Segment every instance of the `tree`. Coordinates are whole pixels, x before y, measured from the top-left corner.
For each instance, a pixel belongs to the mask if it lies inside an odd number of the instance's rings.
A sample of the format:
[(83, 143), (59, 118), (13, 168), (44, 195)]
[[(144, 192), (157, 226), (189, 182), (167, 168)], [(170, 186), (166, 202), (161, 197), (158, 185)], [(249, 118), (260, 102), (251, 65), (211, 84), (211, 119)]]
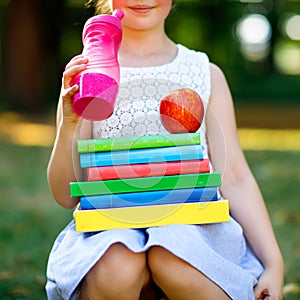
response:
[[(59, 48), (61, 23), (64, 10), (65, 1), (61, 0), (10, 0), (7, 4), (5, 16), (6, 20), (5, 25), (3, 49), (4, 80), (5, 100), (8, 104), (9, 108), (31, 111), (35, 111), (44, 107), (46, 101), (45, 88), (46, 84), (45, 81), (49, 65), (48, 61), (55, 61), (55, 57), (58, 57)], [(52, 74), (53, 78), (58, 74)]]

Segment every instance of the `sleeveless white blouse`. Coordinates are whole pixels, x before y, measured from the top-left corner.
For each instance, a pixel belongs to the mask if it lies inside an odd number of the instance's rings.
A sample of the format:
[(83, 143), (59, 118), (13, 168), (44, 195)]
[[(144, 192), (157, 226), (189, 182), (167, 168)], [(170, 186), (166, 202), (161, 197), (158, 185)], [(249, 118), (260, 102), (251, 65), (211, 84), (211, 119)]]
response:
[[(211, 90), (209, 61), (207, 55), (203, 53), (190, 50), (181, 45), (177, 45), (178, 49), (177, 55), (173, 61), (165, 65), (150, 67), (122, 67), (119, 91), (113, 115), (104, 121), (94, 122), (93, 127), (93, 138), (103, 137), (108, 138), (128, 136), (140, 136), (147, 135), (164, 134), (168, 133), (161, 123), (159, 109), (160, 100), (170, 92), (177, 89), (187, 87), (196, 91), (200, 95), (206, 112)], [(204, 149), (204, 155), (207, 156), (207, 147), (205, 131), (205, 121), (203, 121), (200, 131), (201, 135), (201, 143)]]

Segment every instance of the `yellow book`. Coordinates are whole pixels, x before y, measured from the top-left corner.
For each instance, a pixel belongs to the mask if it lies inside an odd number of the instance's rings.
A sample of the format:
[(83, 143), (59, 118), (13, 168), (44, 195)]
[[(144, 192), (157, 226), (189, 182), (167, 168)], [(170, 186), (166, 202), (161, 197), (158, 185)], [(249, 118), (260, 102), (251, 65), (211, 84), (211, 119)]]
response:
[(81, 232), (86, 232), (97, 231), (120, 228), (139, 228), (159, 226), (174, 224), (202, 224), (226, 222), (229, 221), (229, 206), (227, 200), (219, 200), (217, 201), (190, 203), (173, 204), (146, 206), (104, 209), (82, 210), (78, 207), (74, 212), (74, 216), (76, 227), (76, 231)]

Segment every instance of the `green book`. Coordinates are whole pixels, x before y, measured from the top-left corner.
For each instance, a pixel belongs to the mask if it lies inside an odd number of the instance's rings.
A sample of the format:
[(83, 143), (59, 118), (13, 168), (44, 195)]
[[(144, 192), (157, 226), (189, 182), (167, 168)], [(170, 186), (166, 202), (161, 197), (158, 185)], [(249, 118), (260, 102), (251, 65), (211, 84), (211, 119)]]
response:
[(72, 197), (110, 194), (114, 194), (132, 192), (154, 191), (161, 190), (178, 189), (202, 187), (206, 187), (221, 186), (221, 177), (219, 171), (214, 173), (185, 174), (181, 175), (160, 176), (154, 177), (132, 178), (113, 180), (94, 181), (86, 182), (70, 182), (70, 194)]
[(103, 138), (83, 140), (77, 140), (77, 150), (79, 153), (98, 152), (136, 149), (164, 147), (177, 146), (191, 145), (195, 145), (200, 144), (200, 133), (182, 133), (178, 134), (151, 135), (137, 137), (137, 136), (124, 137), (112, 138)]

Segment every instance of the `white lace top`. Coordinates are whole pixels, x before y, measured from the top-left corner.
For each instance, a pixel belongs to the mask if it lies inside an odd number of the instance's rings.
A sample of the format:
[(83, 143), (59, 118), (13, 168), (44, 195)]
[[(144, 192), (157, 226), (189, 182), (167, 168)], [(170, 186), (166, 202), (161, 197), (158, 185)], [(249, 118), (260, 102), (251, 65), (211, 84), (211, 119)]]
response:
[[(207, 55), (204, 53), (191, 50), (179, 44), (177, 55), (172, 62), (160, 66), (148, 67), (121, 67), (121, 76), (118, 96), (113, 115), (104, 121), (94, 122), (93, 127), (93, 138), (106, 137), (136, 136), (162, 134), (168, 133), (161, 123), (159, 109), (160, 100), (171, 91), (179, 88), (188, 87), (196, 91), (202, 98), (205, 110), (206, 110), (209, 101), (211, 89), (209, 62)], [(207, 147), (205, 131), (205, 122), (203, 121), (200, 131), (201, 135), (201, 142), (204, 148), (204, 154), (207, 155)]]

